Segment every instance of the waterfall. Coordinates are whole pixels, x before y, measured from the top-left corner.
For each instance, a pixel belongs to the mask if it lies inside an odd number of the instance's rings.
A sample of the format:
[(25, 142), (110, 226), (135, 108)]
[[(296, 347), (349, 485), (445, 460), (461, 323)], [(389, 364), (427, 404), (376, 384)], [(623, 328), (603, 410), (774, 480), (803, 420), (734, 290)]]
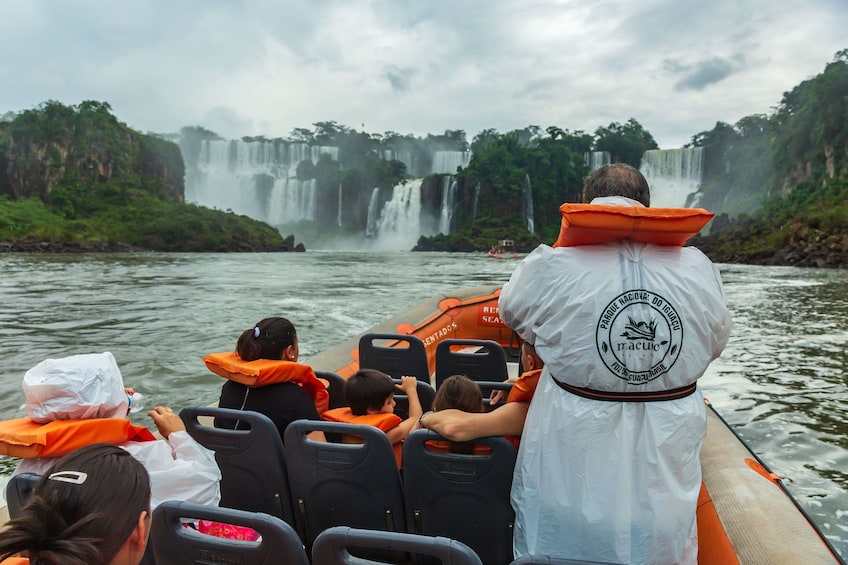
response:
[(471, 221), (472, 227), (475, 222), (477, 213), (478, 205), (478, 201), (481, 188), (480, 182), (478, 181), (475, 186), (473, 197), (472, 216)]
[(366, 237), (376, 237), (378, 234), (378, 229), (379, 211), (378, 207), (379, 203), (379, 188), (374, 186), (370, 199), (367, 214), (366, 233)]
[(275, 179), (270, 195), (266, 221), (272, 225), (292, 223), (303, 220), (314, 221), (316, 206), (316, 183), (315, 179), (307, 180), (301, 180), (286, 177)]
[(407, 175), (417, 176), (419, 172), (414, 170), (415, 163), (413, 157), (412, 152), (404, 150), (386, 149), (382, 151), (384, 160), (394, 160), (402, 162), (406, 166)]
[[(380, 249), (409, 250), (416, 244), (421, 234), (420, 216), (421, 212), (421, 186), (424, 179), (411, 179), (394, 187), (391, 200), (385, 203), (380, 213), (376, 236), (375, 247)], [(372, 193), (372, 205), (375, 197)], [(371, 210), (369, 205), (369, 217)]]
[(645, 152), (642, 158), (640, 170), (647, 180), (651, 190), (651, 207), (685, 207), (699, 190), (702, 177), (703, 147), (663, 150), (650, 150)]
[(342, 227), (342, 222), (343, 196), (343, 192), (342, 183), (339, 181), (338, 196), (337, 224), (338, 227)]
[(309, 159), (315, 165), (322, 154), (327, 153), (333, 159), (338, 160), (340, 148), (331, 146), (311, 146), (305, 143), (273, 141), (213, 140), (202, 140), (195, 170), (186, 172), (186, 200), (203, 206), (236, 212), (273, 224), (285, 223), (315, 219), (316, 207), (315, 181), (311, 180), (297, 180), (296, 175), (298, 164)]
[(433, 155), (432, 164), (432, 168), (429, 174), (455, 174), (458, 167), (466, 168), (470, 162), (472, 153), (469, 151), (435, 151)]
[(451, 227), (457, 183), (453, 175), (443, 176), (442, 183), (442, 194), (439, 227), (439, 233), (447, 235), (451, 235)]
[(593, 171), (611, 163), (611, 157), (609, 151), (593, 151), (584, 153), (584, 159), (587, 166)]
[(534, 214), (532, 194), (532, 189), (529, 174), (526, 174), (524, 179), (525, 219), (527, 230), (531, 233), (535, 233), (534, 220)]

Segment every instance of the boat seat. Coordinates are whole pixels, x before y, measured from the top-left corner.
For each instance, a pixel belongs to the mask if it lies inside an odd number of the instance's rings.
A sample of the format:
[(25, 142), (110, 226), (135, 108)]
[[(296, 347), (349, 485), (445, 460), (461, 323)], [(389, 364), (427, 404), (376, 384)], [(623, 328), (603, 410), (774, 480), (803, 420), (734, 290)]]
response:
[(430, 371), (425, 347), (423, 341), (415, 335), (387, 333), (368, 333), (361, 337), (358, 345), (359, 367), (379, 370), (394, 378), (399, 378), (403, 376), (414, 376), (420, 381), (431, 384)]
[(410, 531), (419, 535), (442, 536), (460, 541), (475, 551), (483, 563), (503, 565), (513, 559), (513, 527), (515, 515), (510, 502), (510, 492), (517, 452), (515, 447), (503, 437), (487, 437), (474, 440), (473, 444), (487, 447), (468, 454), (452, 453), (444, 449), (433, 449), (427, 446), (435, 441), (443, 445), (449, 441), (433, 431), (415, 430), (407, 437), (403, 447), (404, 498)]
[(464, 375), (477, 382), (481, 388), (485, 406), (490, 410), (489, 399), (492, 389), (508, 390), (509, 386), (503, 383), (509, 378), (506, 353), (504, 349), (497, 341), (489, 340), (447, 338), (438, 343), (435, 354), (435, 381), (437, 390), (448, 377), (454, 375)]
[[(282, 442), (277, 428), (268, 417), (257, 412), (213, 407), (186, 407), (180, 413), (189, 435), (206, 448), (215, 452), (215, 457), (222, 474), (220, 506), (256, 512), (263, 512), (282, 519), (292, 525), (294, 521)], [(217, 428), (201, 423), (201, 417), (240, 421), (251, 426), (246, 430)]]
[(40, 479), (40, 475), (29, 473), (21, 473), (10, 478), (6, 486), (6, 498), (9, 517), (12, 519), (19, 517), (21, 510), (29, 500), (31, 496), (35, 486)]
[[(157, 563), (207, 564), (212, 563), (237, 563), (245, 565), (275, 565), (281, 563), (296, 565), (309, 565), (309, 560), (299, 538), (292, 527), (279, 518), (267, 514), (219, 507), (198, 505), (179, 501), (165, 501), (153, 511), (150, 540)], [(201, 534), (196, 529), (182, 525), (193, 520), (207, 520), (251, 528), (262, 536), (256, 541), (246, 541)]]
[(347, 402), (344, 393), (344, 388), (346, 380), (341, 376), (334, 372), (328, 371), (320, 371), (316, 370), (315, 374), (318, 379), (327, 382), (327, 389), (329, 396), (329, 402), (328, 409), (332, 409), (347, 406)]
[[(404, 532), (406, 528), (401, 481), (392, 445), (383, 431), (373, 426), (346, 423), (304, 420), (297, 420), (289, 425), (285, 432), (287, 467), (297, 530), (307, 548), (311, 548), (318, 534), (330, 527), (344, 525), (361, 529)], [(321, 431), (327, 434), (351, 435), (360, 437), (364, 443), (358, 444), (319, 442), (311, 440), (306, 435), (313, 431)]]
[[(435, 397), (435, 389), (428, 383), (418, 381), (417, 386), (417, 392), (423, 413), (431, 409)], [(404, 420), (409, 417), (409, 409), (408, 396), (396, 390), (394, 395), (394, 399), (396, 403), (394, 413)], [(401, 379), (391, 379), (396, 384), (400, 384)]]
[(325, 530), (316, 538), (313, 548), (313, 562), (322, 565), (377, 565), (385, 563), (352, 556), (349, 548), (371, 548), (407, 552), (437, 558), (441, 563), (453, 565), (482, 565), (480, 559), (471, 548), (460, 542), (442, 537), (423, 536), (409, 533), (376, 531), (357, 529), (344, 526), (337, 526)]

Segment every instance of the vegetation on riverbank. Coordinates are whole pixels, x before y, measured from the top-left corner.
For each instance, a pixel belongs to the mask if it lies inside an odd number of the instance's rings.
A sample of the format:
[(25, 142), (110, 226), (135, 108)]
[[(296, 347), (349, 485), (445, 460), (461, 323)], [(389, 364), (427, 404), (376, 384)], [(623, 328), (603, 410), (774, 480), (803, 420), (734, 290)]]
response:
[[(848, 267), (848, 80), (848, 50), (842, 50), (822, 73), (787, 92), (772, 115), (748, 115), (733, 125), (720, 122), (711, 130), (694, 135), (689, 146), (704, 148), (703, 180), (698, 205), (718, 213), (707, 234), (698, 236), (689, 242), (703, 249), (714, 261), (828, 267)], [(421, 238), (417, 248), (431, 250), (485, 249), (501, 237), (524, 241), (528, 230), (520, 221), (524, 209), (521, 177), (528, 173), (532, 179), (538, 239), (551, 244), (556, 238), (559, 226), (558, 201), (579, 202), (580, 180), (588, 170), (581, 165), (582, 151), (603, 150), (599, 140), (610, 131), (599, 130), (594, 136), (548, 129), (549, 137), (537, 135), (522, 143), (515, 134), (491, 135), (489, 144), (476, 152), (468, 168), (458, 173), (459, 182), (490, 189), (487, 197), (499, 202), (488, 225), (504, 222), (502, 231), (463, 226), (459, 217), (456, 235)], [(626, 154), (640, 155), (635, 148), (650, 148), (637, 122), (631, 120), (627, 129), (618, 124), (617, 130), (633, 149)], [(559, 154), (549, 151), (553, 143), (565, 145)], [(620, 160), (638, 167), (640, 162), (613, 156), (613, 161)], [(475, 236), (485, 234), (483, 241)]]
[[(419, 238), (417, 250), (486, 251), (500, 239), (513, 239), (520, 253), (556, 239), (560, 225), (559, 204), (579, 201), (588, 152), (606, 151), (612, 160), (639, 166), (644, 151), (658, 147), (650, 133), (633, 118), (624, 123), (612, 123), (591, 133), (533, 126), (505, 133), (484, 129), (468, 144), (463, 130), (446, 130), (444, 134), (419, 139), (390, 132), (377, 136), (332, 122), (317, 122), (313, 131), (296, 127), (290, 139), (263, 140), (274, 150), (319, 150), (320, 157), (295, 158), (297, 182), (311, 181), (316, 215), (291, 228), (324, 236), (373, 237), (380, 219), (370, 213), (384, 208), (410, 173), (397, 157), (404, 154), (418, 177), (428, 174), (437, 151), (472, 151), (471, 162), (453, 175), (430, 175), (420, 183), (421, 233), (448, 231), (452, 234)], [(86, 101), (72, 108), (50, 101), (0, 124), (0, 250), (30, 248), (43, 241), (47, 249), (132, 248), (174, 251), (292, 250), (293, 237), (284, 240), (277, 230), (245, 216), (184, 204), (184, 177), (196, 173), (203, 141), (218, 137), (204, 128), (184, 128), (178, 145), (156, 136), (139, 134), (116, 120), (107, 103)], [(719, 122), (712, 130), (693, 135), (690, 145), (704, 149), (703, 178), (697, 204), (718, 214), (706, 233), (691, 240), (717, 261), (820, 266), (848, 266), (848, 50), (843, 49), (821, 74), (788, 91), (772, 114), (745, 116), (733, 125)], [(258, 205), (276, 190), (272, 175), (254, 175)], [(230, 145), (231, 166), (238, 157)], [(344, 166), (330, 154), (343, 155)]]
[(293, 237), (284, 239), (276, 229), (249, 217), (183, 203), (183, 163), (178, 146), (160, 138), (135, 132), (114, 117), (108, 104), (89, 101), (70, 107), (52, 101), (19, 114), (12, 121), (0, 123), (0, 250), (47, 251), (134, 249), (161, 251), (281, 251), (294, 249)]

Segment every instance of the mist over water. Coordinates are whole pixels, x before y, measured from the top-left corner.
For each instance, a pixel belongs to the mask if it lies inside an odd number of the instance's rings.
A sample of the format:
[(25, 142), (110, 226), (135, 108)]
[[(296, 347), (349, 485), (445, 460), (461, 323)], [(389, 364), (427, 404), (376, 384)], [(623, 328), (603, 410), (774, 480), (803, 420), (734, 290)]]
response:
[[(296, 324), (304, 361), (340, 340), (351, 337), (433, 295), (460, 287), (505, 283), (517, 263), (513, 259), (491, 259), (485, 254), (309, 251), (305, 253), (249, 254), (178, 254), (0, 255), (0, 335), (4, 346), (0, 351), (0, 418), (22, 417), (21, 381), (25, 371), (45, 358), (106, 351), (115, 354), (126, 384), (145, 394), (147, 404), (180, 407), (216, 402), (223, 381), (204, 367), (200, 357), (212, 351), (232, 351), (239, 333), (265, 316), (284, 315)], [(848, 553), (848, 271), (730, 265), (719, 265), (735, 326), (728, 347), (699, 382), (709, 400), (773, 471), (780, 475), (796, 498), (843, 555)], [(16, 462), (0, 457), (0, 474), (8, 474)], [(135, 423), (153, 425), (144, 414), (133, 414)]]

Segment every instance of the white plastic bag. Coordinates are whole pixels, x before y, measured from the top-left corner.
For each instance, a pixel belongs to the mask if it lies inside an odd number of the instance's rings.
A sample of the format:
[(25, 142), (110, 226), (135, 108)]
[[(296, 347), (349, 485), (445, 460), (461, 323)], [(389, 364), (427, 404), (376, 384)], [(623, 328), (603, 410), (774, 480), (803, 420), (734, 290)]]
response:
[(46, 359), (26, 372), (23, 379), (23, 390), (25, 395), (27, 416), (36, 422), (45, 423), (55, 420), (115, 417), (127, 417), (128, 402), (119, 368), (113, 355), (109, 352), (96, 354), (81, 354), (58, 359)]

